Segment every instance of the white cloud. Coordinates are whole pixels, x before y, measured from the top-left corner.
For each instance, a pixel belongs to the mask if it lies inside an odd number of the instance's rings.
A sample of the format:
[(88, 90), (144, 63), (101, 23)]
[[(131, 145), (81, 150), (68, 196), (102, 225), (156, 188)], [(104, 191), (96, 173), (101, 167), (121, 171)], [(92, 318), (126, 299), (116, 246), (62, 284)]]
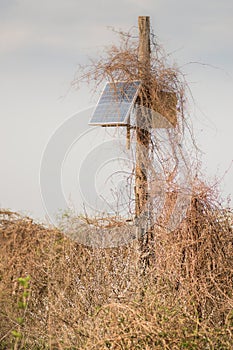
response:
[(107, 26), (125, 29), (137, 24), (137, 15), (151, 15), (151, 23), (157, 33), (163, 32), (168, 40), (174, 42), (174, 49), (181, 46), (186, 46), (194, 52), (215, 51), (219, 48), (223, 49), (233, 40), (233, 4), (230, 0), (216, 1), (189, 1), (159, 0), (155, 2), (151, 0), (142, 1), (138, 0), (120, 0), (116, 1), (104, 0), (95, 1), (91, 0), (55, 0), (45, 1), (18, 0), (11, 3), (11, 7), (4, 1), (2, 10), (4, 14), (0, 23), (3, 32), (1, 42), (1, 51), (5, 50), (6, 52), (18, 49), (28, 45), (49, 46), (53, 48), (67, 49), (87, 47), (104, 44), (109, 38), (114, 37), (106, 30)]
[(16, 50), (29, 41), (29, 34), (28, 32), (21, 29), (22, 30), (14, 30), (14, 29), (10, 27), (11, 28), (5, 28), (1, 29), (0, 42), (0, 52), (3, 53), (11, 53), (11, 52)]

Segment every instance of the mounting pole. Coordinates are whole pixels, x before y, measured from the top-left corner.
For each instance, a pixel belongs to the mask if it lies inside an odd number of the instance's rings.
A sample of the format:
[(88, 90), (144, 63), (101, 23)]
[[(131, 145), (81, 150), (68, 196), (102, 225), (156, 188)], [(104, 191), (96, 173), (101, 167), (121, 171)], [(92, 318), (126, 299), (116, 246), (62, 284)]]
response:
[[(148, 245), (148, 231), (147, 233), (148, 225), (148, 185), (147, 170), (149, 158), (149, 150), (150, 134), (148, 120), (142, 111), (139, 109), (136, 114), (136, 137), (137, 141), (136, 152), (135, 191), (135, 212), (136, 222), (138, 222), (138, 237), (141, 243), (142, 259), (144, 255), (147, 255)], [(139, 16), (138, 20), (139, 36), (139, 40), (138, 57), (139, 65), (138, 67), (139, 77), (142, 83), (142, 88), (145, 93), (148, 81), (150, 77), (150, 17), (146, 16)], [(143, 106), (147, 106), (148, 96), (139, 96), (139, 105)]]
[[(147, 205), (148, 190), (147, 175), (147, 166), (146, 161), (148, 157), (149, 139), (149, 129), (146, 121), (143, 115), (139, 109), (136, 114), (136, 137), (137, 141), (136, 156), (136, 165), (135, 188), (135, 212), (136, 218), (140, 218), (143, 213), (145, 213)], [(138, 20), (139, 34), (139, 45), (138, 54), (139, 66), (138, 68), (139, 72), (139, 76), (142, 83), (142, 89), (145, 85), (150, 71), (150, 17), (139, 16)], [(144, 96), (139, 96), (139, 104), (143, 106), (144, 102)]]

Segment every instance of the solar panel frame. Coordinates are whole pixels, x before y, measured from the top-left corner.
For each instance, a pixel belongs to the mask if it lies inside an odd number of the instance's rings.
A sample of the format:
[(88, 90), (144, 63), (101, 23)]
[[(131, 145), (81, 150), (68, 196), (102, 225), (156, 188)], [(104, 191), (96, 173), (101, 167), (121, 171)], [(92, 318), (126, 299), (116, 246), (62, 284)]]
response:
[[(89, 125), (114, 126), (124, 126), (128, 125), (129, 121), (129, 116), (133, 106), (134, 106), (141, 85), (141, 81), (136, 80), (131, 82), (121, 81), (117, 81), (113, 83), (107, 82), (100, 96), (89, 122)], [(116, 97), (110, 91), (112, 87), (115, 91)], [(131, 87), (124, 91), (124, 85)], [(128, 100), (127, 102), (124, 101), (125, 97), (123, 95), (123, 92)], [(103, 112), (105, 115), (100, 116)], [(119, 95), (119, 101), (117, 98)], [(111, 113), (113, 115), (110, 117)], [(120, 88), (117, 86), (120, 85)]]

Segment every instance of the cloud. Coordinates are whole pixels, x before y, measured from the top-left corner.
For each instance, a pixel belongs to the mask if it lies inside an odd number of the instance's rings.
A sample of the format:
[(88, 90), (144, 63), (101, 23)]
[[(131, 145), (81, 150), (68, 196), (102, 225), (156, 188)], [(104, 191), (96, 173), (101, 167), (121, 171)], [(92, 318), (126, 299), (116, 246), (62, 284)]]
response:
[(75, 50), (75, 48), (84, 46), (85, 47), (97, 44), (97, 36), (100, 44), (104, 42), (104, 38), (110, 36), (105, 27), (111, 23), (111, 19), (107, 24), (103, 19), (104, 15), (104, 7), (96, 4), (89, 0), (85, 1), (85, 7), (82, 1), (70, 1), (56, 0), (35, 2), (23, 0), (11, 6), (5, 6), (1, 3), (1, 9), (4, 16), (0, 16), (0, 53), (11, 53), (26, 49), (30, 46), (37, 46), (42, 49), (65, 49)]
[(0, 27), (1, 34), (0, 37), (0, 52), (3, 53), (12, 53), (26, 44), (31, 42), (31, 37), (30, 32), (21, 27), (22, 28), (14, 28), (11, 26), (6, 26), (3, 28)]
[(151, 23), (157, 32), (161, 32), (178, 47), (184, 45), (193, 51), (218, 50), (218, 47), (222, 49), (232, 41), (232, 23), (233, 3), (227, 0), (220, 1), (215, 0), (205, 2), (201, 0), (189, 1), (159, 0), (155, 2), (151, 0), (121, 0), (115, 1), (100, 0), (95, 2), (91, 0), (52, 0), (48, 1), (44, 0), (39, 1), (23, 0), (8, 1), (2, 0), (0, 4), (1, 12), (0, 26), (2, 30), (0, 38), (1, 52), (12, 52), (31, 45), (37, 45), (42, 48), (47, 47), (68, 50), (78, 48), (102, 45), (113, 36), (107, 30), (107, 26), (118, 28), (127, 29), (137, 24), (137, 15), (151, 15)]

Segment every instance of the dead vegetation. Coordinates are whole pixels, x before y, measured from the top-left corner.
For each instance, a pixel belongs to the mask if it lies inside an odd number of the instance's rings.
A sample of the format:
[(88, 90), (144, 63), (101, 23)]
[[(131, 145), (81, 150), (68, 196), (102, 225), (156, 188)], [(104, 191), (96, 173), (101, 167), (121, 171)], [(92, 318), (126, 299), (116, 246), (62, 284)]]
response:
[[(141, 254), (138, 241), (131, 239), (130, 243), (102, 249), (79, 244), (58, 229), (50, 228), (35, 223), (29, 218), (7, 211), (0, 211), (0, 349), (149, 349), (233, 349), (233, 268), (232, 247), (233, 241), (232, 212), (221, 207), (213, 196), (213, 191), (202, 183), (192, 179), (191, 198), (187, 214), (175, 229), (168, 230), (165, 223), (169, 210), (165, 212), (153, 226), (153, 233), (148, 252), (150, 256), (150, 265), (143, 276), (140, 263)], [(185, 130), (189, 129), (185, 116), (185, 82), (176, 67), (168, 68), (167, 57), (154, 40), (152, 35), (151, 71), (145, 68), (146, 83), (141, 91), (141, 97), (151, 109), (154, 105), (164, 116), (168, 111), (160, 91), (169, 92), (177, 97), (178, 123), (172, 134), (167, 131), (170, 142), (170, 156), (164, 155), (161, 144), (156, 135), (151, 136), (151, 156), (150, 161), (153, 166), (153, 154), (157, 154), (170, 191), (181, 190), (175, 180), (179, 173), (179, 159), (176, 146), (184, 136)], [(95, 82), (97, 86), (107, 79), (112, 82), (119, 80), (130, 81), (140, 79), (137, 45), (130, 35), (121, 34), (123, 39), (120, 48), (113, 46), (101, 60), (91, 63), (81, 74), (75, 83), (85, 80)], [(116, 219), (100, 220), (87, 219), (71, 218), (63, 223), (63, 229), (72, 230), (72, 220), (74, 220), (74, 229), (95, 238), (103, 231), (114, 229), (116, 235), (134, 234), (134, 225), (121, 225)], [(197, 172), (194, 165), (194, 177)], [(24, 279), (30, 275), (29, 281)], [(182, 154), (184, 160), (187, 154)]]
[(152, 32), (150, 41), (151, 47), (150, 62), (145, 63), (139, 60), (138, 53), (138, 36), (133, 33), (129, 33), (119, 32), (120, 41), (119, 45), (113, 45), (106, 48), (102, 56), (97, 59), (91, 59), (88, 65), (78, 67), (77, 75), (72, 83), (74, 88), (79, 88), (81, 83), (87, 83), (91, 85), (95, 93), (99, 90), (106, 81), (114, 84), (118, 81), (122, 81), (130, 83), (133, 81), (143, 81), (140, 91), (138, 100), (139, 104), (156, 111), (170, 120), (171, 113), (178, 109), (179, 113), (179, 119), (176, 131), (183, 132), (184, 122), (187, 127), (187, 121), (184, 114), (188, 111), (185, 109), (186, 97), (188, 87), (183, 74), (175, 64), (171, 65), (169, 61), (170, 58), (159, 44), (157, 39)]
[[(186, 219), (176, 231), (168, 232), (160, 227), (155, 228), (155, 241), (151, 251), (154, 255), (154, 261), (143, 278), (140, 269), (140, 252), (136, 239), (129, 245), (116, 248), (96, 249), (82, 246), (69, 239), (57, 230), (45, 228), (29, 219), (10, 212), (1, 211), (0, 232), (0, 348), (7, 349), (14, 348), (15, 338), (13, 330), (17, 329), (20, 336), (16, 347), (20, 349), (182, 349), (231, 349), (233, 344), (233, 307), (233, 266), (232, 249), (233, 235), (231, 218), (233, 213), (222, 209), (210, 199), (208, 189), (203, 188), (193, 195), (192, 203)], [(30, 276), (30, 289), (26, 307), (22, 310), (18, 307), (22, 289), (17, 278)], [(18, 325), (19, 314), (24, 320)]]
[[(102, 57), (96, 60), (90, 60), (90, 65), (80, 66), (76, 77), (73, 82), (73, 86), (77, 88), (83, 83), (91, 84), (95, 93), (106, 81), (114, 84), (119, 81), (123, 81), (127, 84), (137, 80), (142, 82), (140, 88), (131, 120), (135, 118), (136, 122), (129, 125), (127, 131), (132, 133), (126, 137), (131, 138), (131, 156), (135, 166), (131, 174), (137, 173), (132, 182), (133, 186), (139, 179), (141, 183), (145, 177), (145, 197), (149, 196), (150, 205), (155, 209), (158, 205), (158, 197), (154, 192), (164, 191), (168, 194), (182, 192), (189, 196), (192, 191), (192, 182), (198, 172), (198, 153), (191, 127), (188, 121), (188, 95), (192, 98), (185, 77), (175, 64), (170, 64), (171, 59), (164, 51), (153, 34), (151, 34), (151, 52), (149, 62), (141, 61), (138, 56), (138, 37), (133, 33), (120, 33), (120, 42), (119, 46), (114, 45), (106, 49)], [(139, 185), (131, 189), (132, 194), (125, 206), (131, 207), (136, 200), (133, 194)], [(137, 139), (141, 133), (141, 144), (135, 146), (133, 141)], [(170, 122), (169, 127), (160, 126), (168, 120)], [(137, 159), (141, 159), (141, 167), (139, 167)], [(156, 119), (150, 116), (157, 112)], [(140, 118), (134, 116), (138, 113), (140, 114)], [(143, 169), (147, 170), (145, 175)], [(146, 191), (147, 186), (150, 191)], [(166, 197), (164, 203), (166, 207)], [(153, 216), (152, 221), (156, 221)]]

